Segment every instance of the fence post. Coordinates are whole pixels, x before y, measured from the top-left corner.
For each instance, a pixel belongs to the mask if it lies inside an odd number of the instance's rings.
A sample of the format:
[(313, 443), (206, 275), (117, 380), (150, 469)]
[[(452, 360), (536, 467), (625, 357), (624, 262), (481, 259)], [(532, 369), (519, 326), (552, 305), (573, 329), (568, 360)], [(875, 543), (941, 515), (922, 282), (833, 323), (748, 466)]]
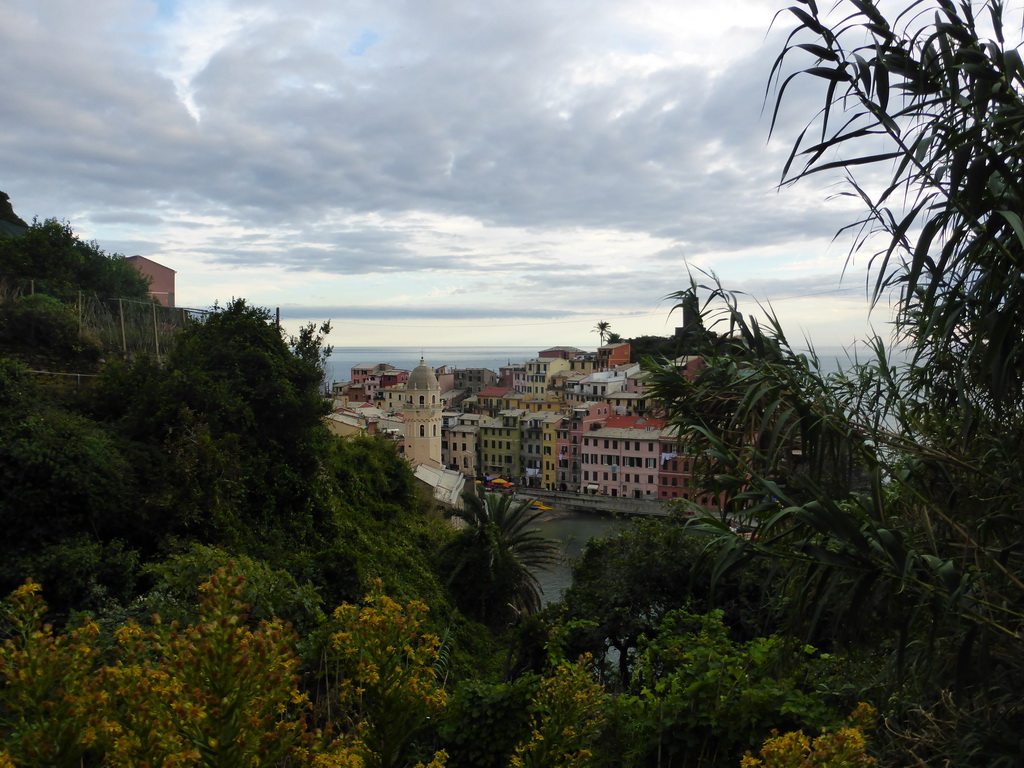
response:
[(123, 307), (122, 299), (118, 298), (120, 324), (122, 340), (123, 354), (127, 355), (127, 345), (126, 340)]
[(156, 357), (159, 359), (160, 353), (159, 341), (157, 325), (157, 315), (156, 302), (153, 302), (152, 308), (154, 339)]

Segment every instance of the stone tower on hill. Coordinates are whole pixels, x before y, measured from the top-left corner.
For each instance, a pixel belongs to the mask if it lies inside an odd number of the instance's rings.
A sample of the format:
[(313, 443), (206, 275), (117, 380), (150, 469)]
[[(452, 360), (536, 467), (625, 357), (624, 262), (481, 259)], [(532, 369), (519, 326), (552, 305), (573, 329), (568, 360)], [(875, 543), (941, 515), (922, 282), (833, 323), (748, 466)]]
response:
[(441, 417), (442, 411), (440, 386), (433, 370), (421, 359), (420, 364), (412, 371), (406, 383), (404, 411), (405, 437), (404, 441), (406, 457), (413, 466), (423, 464), (437, 468), (441, 468)]

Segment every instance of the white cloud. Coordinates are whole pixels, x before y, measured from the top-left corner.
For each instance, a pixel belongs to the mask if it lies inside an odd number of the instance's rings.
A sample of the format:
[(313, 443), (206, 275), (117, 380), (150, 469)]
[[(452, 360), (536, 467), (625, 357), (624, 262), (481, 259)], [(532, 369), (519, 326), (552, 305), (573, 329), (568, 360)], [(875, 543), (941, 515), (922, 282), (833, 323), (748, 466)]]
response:
[[(108, 250), (144, 254), (178, 270), (178, 301), (199, 306), (240, 295), (302, 315), (301, 307), (393, 309), (396, 330), (374, 313), (373, 334), (422, 345), (443, 332), (446, 343), (514, 343), (591, 343), (594, 317), (618, 318), (622, 334), (671, 330), (660, 298), (686, 285), (685, 261), (748, 287), (784, 278), (795, 292), (841, 270), (846, 252), (829, 241), (852, 211), (824, 200), (828, 189), (774, 190), (791, 139), (818, 106), (813, 89), (794, 90), (771, 143), (763, 107), (766, 80), (783, 32), (766, 33), (777, 3), (747, 0), (731, 4), (727, 15), (711, 3), (524, 0), (515, 4), (342, 0), (102, 0), (90, 4), (10, 0), (0, 32), (0, 67), (13, 73), (0, 106), (0, 184), (22, 216), (60, 216)], [(844, 302), (829, 339), (863, 331), (853, 301)], [(441, 318), (442, 331), (406, 319), (417, 315)]]

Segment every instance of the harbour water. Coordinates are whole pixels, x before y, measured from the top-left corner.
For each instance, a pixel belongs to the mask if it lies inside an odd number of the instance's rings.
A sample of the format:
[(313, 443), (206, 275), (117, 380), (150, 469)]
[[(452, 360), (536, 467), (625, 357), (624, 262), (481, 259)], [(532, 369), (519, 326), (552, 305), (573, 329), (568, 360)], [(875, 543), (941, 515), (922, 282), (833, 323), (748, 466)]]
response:
[(629, 521), (618, 517), (595, 514), (562, 511), (556, 509), (536, 521), (536, 525), (546, 537), (559, 541), (562, 546), (563, 558), (548, 571), (541, 571), (536, 574), (543, 590), (542, 599), (544, 604), (559, 601), (564, 592), (571, 584), (571, 566), (573, 559), (580, 555), (588, 541), (612, 536), (619, 530), (629, 525)]

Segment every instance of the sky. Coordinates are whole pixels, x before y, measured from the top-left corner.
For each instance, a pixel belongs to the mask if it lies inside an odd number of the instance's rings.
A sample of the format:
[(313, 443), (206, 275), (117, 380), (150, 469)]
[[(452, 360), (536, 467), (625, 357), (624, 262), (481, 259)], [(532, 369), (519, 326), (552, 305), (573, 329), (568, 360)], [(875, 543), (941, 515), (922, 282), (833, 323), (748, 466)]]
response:
[(768, 301), (792, 340), (844, 346), (872, 331), (887, 335), (888, 307), (868, 308), (866, 259), (847, 260), (849, 242), (833, 235), (858, 215), (832, 178), (777, 188), (792, 141), (821, 106), (821, 92), (802, 80), (792, 85), (771, 139), (772, 96), (764, 105), (770, 69), (790, 28), (788, 18), (771, 23), (782, 2), (735, 0), (727, 4), (690, 0), (523, 0), (483, 3), (464, 0), (45, 0), (6, 0), (0, 38), (0, 185), (23, 220), (58, 218), (109, 253), (140, 254), (176, 270), (177, 305), (203, 308), (238, 297), (281, 312), (286, 328), (331, 319), (331, 343), (341, 346), (520, 344), (598, 346), (597, 321), (624, 336), (669, 335), (680, 320), (666, 297), (713, 272), (727, 289), (745, 293), (741, 306), (753, 315)]

